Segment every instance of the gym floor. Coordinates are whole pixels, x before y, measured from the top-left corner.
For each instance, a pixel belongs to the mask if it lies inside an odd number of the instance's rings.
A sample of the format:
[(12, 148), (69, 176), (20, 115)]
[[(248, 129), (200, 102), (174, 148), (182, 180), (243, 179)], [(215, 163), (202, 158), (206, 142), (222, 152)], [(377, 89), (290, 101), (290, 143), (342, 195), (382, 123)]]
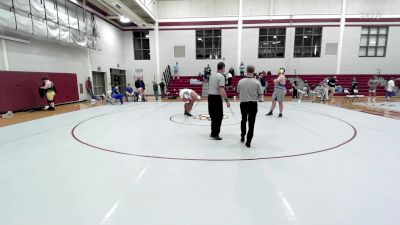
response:
[[(200, 102), (193, 110), (194, 118), (184, 117), (182, 102), (163, 102), (127, 103), (123, 105), (98, 105), (74, 104), (57, 107), (56, 112), (34, 112), (29, 115), (42, 114), (33, 120), (6, 126), (0, 129), (0, 224), (14, 225), (27, 224), (36, 225), (139, 224), (244, 225), (261, 224), (354, 225), (399, 224), (400, 185), (399, 140), (396, 132), (400, 126), (400, 120), (359, 112), (371, 106), (352, 104), (352, 110), (341, 107), (339, 97), (334, 105), (303, 102), (285, 102), (284, 117), (265, 117), (270, 102), (260, 103), (255, 128), (255, 135), (250, 150), (240, 143), (240, 111), (238, 102), (232, 103), (231, 109), (224, 108), (225, 116), (221, 132), (222, 142), (209, 139), (210, 126), (207, 117), (207, 102)], [(18, 112), (10, 121), (29, 116)], [(374, 107), (378, 110), (396, 110)]]

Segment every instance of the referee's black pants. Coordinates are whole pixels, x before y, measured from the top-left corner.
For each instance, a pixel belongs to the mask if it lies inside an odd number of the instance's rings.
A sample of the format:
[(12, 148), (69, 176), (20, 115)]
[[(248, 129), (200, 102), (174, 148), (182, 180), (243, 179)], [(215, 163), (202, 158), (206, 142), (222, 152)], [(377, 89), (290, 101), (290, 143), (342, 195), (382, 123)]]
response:
[(211, 136), (216, 137), (214, 136), (219, 136), (222, 121), (223, 117), (223, 104), (222, 100), (221, 95), (209, 95), (208, 98), (208, 109), (211, 120)]
[(241, 112), (242, 116), (241, 125), (241, 137), (244, 137), (246, 134), (246, 130), (247, 120), (249, 125), (249, 129), (247, 133), (246, 142), (250, 144), (253, 137), (254, 131), (254, 126), (258, 109), (258, 107), (257, 102), (241, 102), (240, 105)]

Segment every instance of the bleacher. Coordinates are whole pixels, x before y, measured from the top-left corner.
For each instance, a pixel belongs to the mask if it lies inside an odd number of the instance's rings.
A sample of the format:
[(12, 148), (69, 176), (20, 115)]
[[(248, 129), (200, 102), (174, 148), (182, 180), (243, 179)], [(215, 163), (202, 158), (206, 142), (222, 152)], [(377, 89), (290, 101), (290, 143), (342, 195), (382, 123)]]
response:
[[(370, 74), (363, 74), (359, 75), (349, 74), (339, 74), (341, 75), (336, 75), (338, 80), (337, 85), (342, 86), (345, 90), (350, 88), (353, 77), (355, 77), (358, 83), (359, 90), (359, 94), (362, 95), (368, 96), (368, 83), (369, 79), (374, 75)], [(180, 79), (171, 80), (170, 84), (167, 90), (172, 96), (176, 96), (179, 94), (179, 90), (183, 88), (189, 88), (195, 90), (198, 94), (202, 95), (202, 85), (196, 85), (190, 84), (190, 79), (198, 79), (198, 76), (181, 76)], [(320, 75), (297, 75), (301, 79), (307, 81), (311, 89), (312, 89), (320, 82), (324, 80), (324, 78), (331, 76), (322, 74)], [(237, 95), (236, 91), (236, 87), (240, 79), (240, 76), (234, 76), (231, 87), (227, 87), (226, 91), (229, 98)], [(271, 96), (274, 88), (272, 80), (276, 78), (276, 75), (273, 75), (267, 78), (268, 84), (268, 88), (264, 96)], [(385, 96), (386, 92), (385, 88), (386, 82), (377, 87), (377, 96)], [(286, 75), (287, 78), (286, 87), (289, 91), (292, 87), (292, 80), (297, 76), (295, 75)], [(393, 77), (396, 79), (400, 79), (400, 75), (388, 75), (382, 74), (377, 77), (381, 80), (383, 79), (387, 81), (389, 78)], [(343, 93), (337, 93), (334, 95), (341, 96), (346, 95), (342, 92)], [(287, 95), (288, 96), (292, 95), (288, 90)]]
[[(358, 83), (359, 90), (359, 94), (362, 95), (368, 96), (368, 88), (369, 90), (368, 83), (369, 79), (375, 75), (367, 74), (358, 75), (350, 74), (342, 74), (340, 75), (336, 75), (338, 80), (337, 85), (342, 86), (345, 90), (350, 88), (353, 77), (355, 77)], [(329, 75), (324, 75), (297, 75), (301, 79), (307, 81), (311, 89), (312, 89), (320, 82), (324, 80), (324, 78), (331, 76)], [(228, 97), (232, 97), (236, 95), (236, 87), (238, 83), (241, 78), (239, 76), (235, 76), (232, 81), (232, 88), (227, 88), (227, 93)], [(265, 96), (271, 96), (274, 88), (272, 80), (276, 78), (276, 75), (273, 75), (267, 78), (268, 83), (268, 87)], [(377, 87), (377, 96), (386, 96), (386, 91), (385, 87), (386, 83), (383, 83)], [(287, 80), (286, 85), (287, 90), (290, 90), (292, 87), (292, 80), (297, 76), (295, 75), (286, 75)], [(396, 79), (400, 79), (400, 75), (388, 75), (382, 74), (377, 77), (381, 80), (381, 78), (387, 81), (389, 78), (393, 77)], [(337, 93), (336, 95), (340, 96), (344, 95), (343, 91), (342, 93)], [(286, 95), (288, 96), (292, 94), (288, 91)]]
[(200, 81), (202, 81), (202, 78), (200, 78), (197, 76), (180, 76), (179, 79), (172, 79), (171, 78), (170, 83), (167, 88), (167, 95), (170, 96), (178, 96), (179, 94), (180, 89), (187, 88), (194, 90), (197, 93), (201, 96), (202, 94), (203, 85), (201, 84), (190, 84), (190, 79), (196, 79)]

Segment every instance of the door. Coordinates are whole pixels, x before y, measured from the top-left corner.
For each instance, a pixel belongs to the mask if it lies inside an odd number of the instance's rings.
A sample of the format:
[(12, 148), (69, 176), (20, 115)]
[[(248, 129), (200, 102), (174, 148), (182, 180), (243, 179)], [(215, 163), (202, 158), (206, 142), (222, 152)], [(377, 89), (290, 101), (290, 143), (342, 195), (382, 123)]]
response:
[(105, 94), (106, 90), (105, 89), (105, 73), (103, 72), (92, 72), (93, 87), (93, 91), (94, 95), (100, 95)]
[(115, 87), (115, 85), (119, 85), (119, 89), (121, 93), (122, 93), (126, 86), (126, 71), (124, 70), (114, 69), (110, 69), (111, 81), (111, 88)]

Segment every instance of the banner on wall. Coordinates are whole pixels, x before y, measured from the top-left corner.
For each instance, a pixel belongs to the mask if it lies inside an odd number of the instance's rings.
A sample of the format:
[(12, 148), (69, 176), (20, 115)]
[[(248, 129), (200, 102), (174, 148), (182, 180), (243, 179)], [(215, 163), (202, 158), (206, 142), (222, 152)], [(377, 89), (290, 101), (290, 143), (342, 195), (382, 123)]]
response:
[(43, 19), (45, 19), (45, 14), (44, 1), (42, 0), (30, 0), (31, 4), (31, 14), (35, 17)]
[(60, 26), (60, 40), (67, 43), (70, 43), (71, 41), (69, 28), (68, 27)]
[(16, 16), (17, 26), (17, 30), (23, 32), (30, 34), (33, 34), (32, 20), (28, 16), (28, 14), (22, 15), (21, 15), (18, 13), (16, 13), (15, 16)]
[(0, 8), (0, 26), (3, 27), (10, 29), (16, 29), (15, 17), (14, 12), (8, 11)]
[(14, 4), (14, 8), (21, 11), (28, 13), (30, 13), (30, 8), (29, 1), (25, 0), (13, 0)]
[(48, 38), (52, 39), (59, 40), (60, 33), (58, 24), (53, 23), (49, 21), (48, 20), (47, 25)]
[(33, 27), (34, 35), (41, 37), (47, 37), (47, 26), (44, 20), (35, 18), (33, 18)]

